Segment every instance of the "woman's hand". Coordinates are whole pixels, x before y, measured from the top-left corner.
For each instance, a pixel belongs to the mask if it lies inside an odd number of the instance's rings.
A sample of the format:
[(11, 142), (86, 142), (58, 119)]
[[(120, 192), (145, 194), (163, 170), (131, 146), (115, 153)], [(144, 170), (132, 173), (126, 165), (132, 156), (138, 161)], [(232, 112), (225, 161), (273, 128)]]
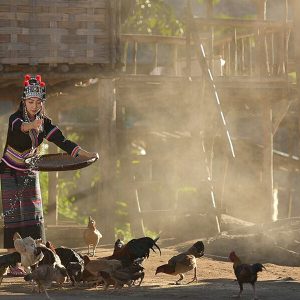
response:
[(35, 131), (39, 131), (39, 130), (43, 124), (43, 119), (35, 119), (35, 120), (31, 122), (32, 128), (33, 129), (37, 130)]
[(21, 128), (21, 129), (23, 132), (27, 132), (33, 129), (37, 131), (39, 131), (43, 124), (43, 119), (35, 119), (35, 120), (29, 123), (22, 123)]
[(99, 154), (96, 152), (89, 152), (83, 149), (81, 149), (78, 151), (78, 155), (81, 156), (91, 159), (93, 158), (98, 159), (99, 159)]

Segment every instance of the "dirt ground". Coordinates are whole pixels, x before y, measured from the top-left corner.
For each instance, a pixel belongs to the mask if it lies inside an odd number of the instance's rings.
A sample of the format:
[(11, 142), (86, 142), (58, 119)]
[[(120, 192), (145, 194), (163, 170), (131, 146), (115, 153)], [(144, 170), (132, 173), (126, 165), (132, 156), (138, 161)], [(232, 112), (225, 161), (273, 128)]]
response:
[[(198, 283), (190, 284), (174, 285), (176, 277), (164, 274), (155, 275), (156, 266), (167, 262), (170, 257), (178, 253), (178, 250), (188, 248), (192, 242), (173, 246), (162, 247), (162, 255), (151, 253), (150, 257), (144, 264), (146, 274), (141, 287), (124, 288), (119, 290), (115, 290), (111, 288), (107, 291), (103, 291), (102, 287), (94, 288), (84, 286), (72, 287), (66, 282), (61, 290), (54, 286), (48, 290), (51, 299), (112, 299), (112, 300), (121, 298), (126, 299), (130, 298), (139, 299), (194, 299), (199, 298), (204, 299), (230, 299), (237, 294), (239, 289), (232, 270), (232, 265), (226, 258), (210, 256), (208, 252), (204, 257), (198, 259)], [(257, 285), (257, 296), (261, 299), (269, 299), (292, 300), (300, 299), (300, 267), (288, 267), (265, 263), (266, 271), (260, 273)], [(13, 278), (5, 277), (0, 288), (0, 298), (12, 300), (13, 299), (46, 299), (45, 294), (31, 293), (31, 286), (21, 278)], [(102, 257), (108, 255), (112, 252), (112, 248), (105, 247), (99, 247), (97, 253), (97, 257)], [(246, 285), (244, 289), (242, 299), (253, 299), (252, 289), (250, 285)], [(193, 271), (187, 273), (184, 282), (188, 282), (193, 276)], [(1, 250), (1, 255), (5, 252)]]

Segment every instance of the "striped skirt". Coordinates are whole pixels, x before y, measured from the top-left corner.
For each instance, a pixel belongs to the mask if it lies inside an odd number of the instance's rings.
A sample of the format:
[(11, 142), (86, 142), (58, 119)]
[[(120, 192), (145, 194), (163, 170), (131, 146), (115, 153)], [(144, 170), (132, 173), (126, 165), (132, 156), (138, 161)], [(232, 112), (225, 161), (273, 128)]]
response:
[(38, 172), (28, 172), (18, 171), (5, 166), (1, 171), (1, 189), (4, 224), (4, 249), (14, 248), (13, 239), (14, 232), (18, 232), (23, 237), (30, 236), (35, 239), (41, 238), (45, 241), (44, 228), (44, 222), (41, 195)]

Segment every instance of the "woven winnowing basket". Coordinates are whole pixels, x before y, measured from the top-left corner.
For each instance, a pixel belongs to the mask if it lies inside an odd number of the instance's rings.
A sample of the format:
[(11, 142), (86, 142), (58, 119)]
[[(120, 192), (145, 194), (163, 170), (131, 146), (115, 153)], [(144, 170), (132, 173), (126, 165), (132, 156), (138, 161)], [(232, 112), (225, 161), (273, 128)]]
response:
[(46, 171), (62, 171), (75, 170), (80, 169), (86, 167), (95, 162), (98, 158), (92, 158), (88, 159), (80, 156), (78, 157), (74, 157), (66, 153), (58, 153), (56, 154), (47, 154), (27, 159), (25, 161), (29, 167), (33, 170)]

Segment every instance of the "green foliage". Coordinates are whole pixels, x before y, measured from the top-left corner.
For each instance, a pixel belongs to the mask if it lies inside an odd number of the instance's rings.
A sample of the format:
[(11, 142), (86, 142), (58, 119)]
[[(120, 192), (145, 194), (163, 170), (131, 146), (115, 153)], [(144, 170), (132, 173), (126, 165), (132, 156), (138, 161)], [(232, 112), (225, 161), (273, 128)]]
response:
[(69, 195), (69, 191), (76, 188), (76, 176), (74, 176), (72, 181), (67, 181), (64, 179), (59, 178), (58, 181), (58, 211), (62, 216), (75, 220), (77, 216), (78, 209), (75, 204), (74, 206), (75, 197), (70, 197)]
[(297, 72), (290, 72), (288, 75), (289, 81), (293, 83), (296, 83), (297, 78), (296, 73)]
[[(116, 215), (115, 236), (116, 239), (120, 238), (122, 240), (126, 242), (134, 238), (140, 238), (138, 237), (134, 237), (132, 233), (131, 228), (129, 221), (128, 204), (124, 201), (116, 201), (116, 209), (115, 211)], [(155, 238), (160, 235), (159, 234), (146, 228), (145, 229), (145, 235), (154, 238)]]
[[(213, 0), (213, 5), (217, 5), (220, 1), (221, 0)], [(196, 1), (200, 4), (204, 4), (206, 0), (198, 0)]]
[[(81, 216), (78, 212), (78, 208), (76, 204), (76, 197), (69, 195), (76, 189), (81, 178), (81, 170), (73, 171), (71, 178), (67, 178), (64, 174), (59, 174), (58, 179), (57, 189), (58, 209), (59, 217), (73, 220), (80, 223), (86, 224), (88, 216)], [(40, 182), (42, 194), (44, 212), (47, 214), (48, 212), (48, 187), (49, 177), (47, 172), (40, 172)], [(80, 141), (80, 137), (77, 133), (72, 133), (67, 136), (67, 138), (77, 143), (81, 142)], [(95, 175), (90, 182), (90, 188), (94, 187), (99, 180), (99, 175)], [(46, 143), (42, 145), (41, 154), (47, 153), (48, 149), (48, 145)]]
[[(141, 238), (139, 237), (134, 237), (132, 234), (131, 227), (129, 222), (127, 222), (123, 224), (119, 224), (119, 225), (115, 227), (115, 236), (117, 240), (118, 238), (122, 240), (126, 243), (132, 239), (135, 238)], [(145, 236), (150, 237), (154, 239), (158, 237), (159, 235), (159, 233), (152, 231), (146, 228), (145, 229)]]
[(150, 237), (153, 239), (157, 238), (158, 236), (159, 238), (160, 233), (158, 233), (147, 228), (144, 229), (145, 233), (145, 236)]
[(130, 224), (129, 222), (125, 222), (127, 223), (117, 225), (115, 228), (115, 235), (117, 240), (118, 238), (122, 240), (126, 243), (133, 238), (132, 234), (131, 233), (131, 229)]
[(182, 22), (177, 19), (172, 8), (161, 0), (137, 0), (132, 14), (126, 20), (122, 26), (122, 30), (124, 33), (147, 34), (170, 36), (180, 36), (183, 34), (184, 30)]
[(116, 239), (120, 238), (122, 240), (126, 242), (133, 238), (132, 237), (130, 224), (128, 218), (128, 206), (126, 202), (122, 201), (116, 201), (116, 212), (115, 210), (116, 216), (115, 235)]

